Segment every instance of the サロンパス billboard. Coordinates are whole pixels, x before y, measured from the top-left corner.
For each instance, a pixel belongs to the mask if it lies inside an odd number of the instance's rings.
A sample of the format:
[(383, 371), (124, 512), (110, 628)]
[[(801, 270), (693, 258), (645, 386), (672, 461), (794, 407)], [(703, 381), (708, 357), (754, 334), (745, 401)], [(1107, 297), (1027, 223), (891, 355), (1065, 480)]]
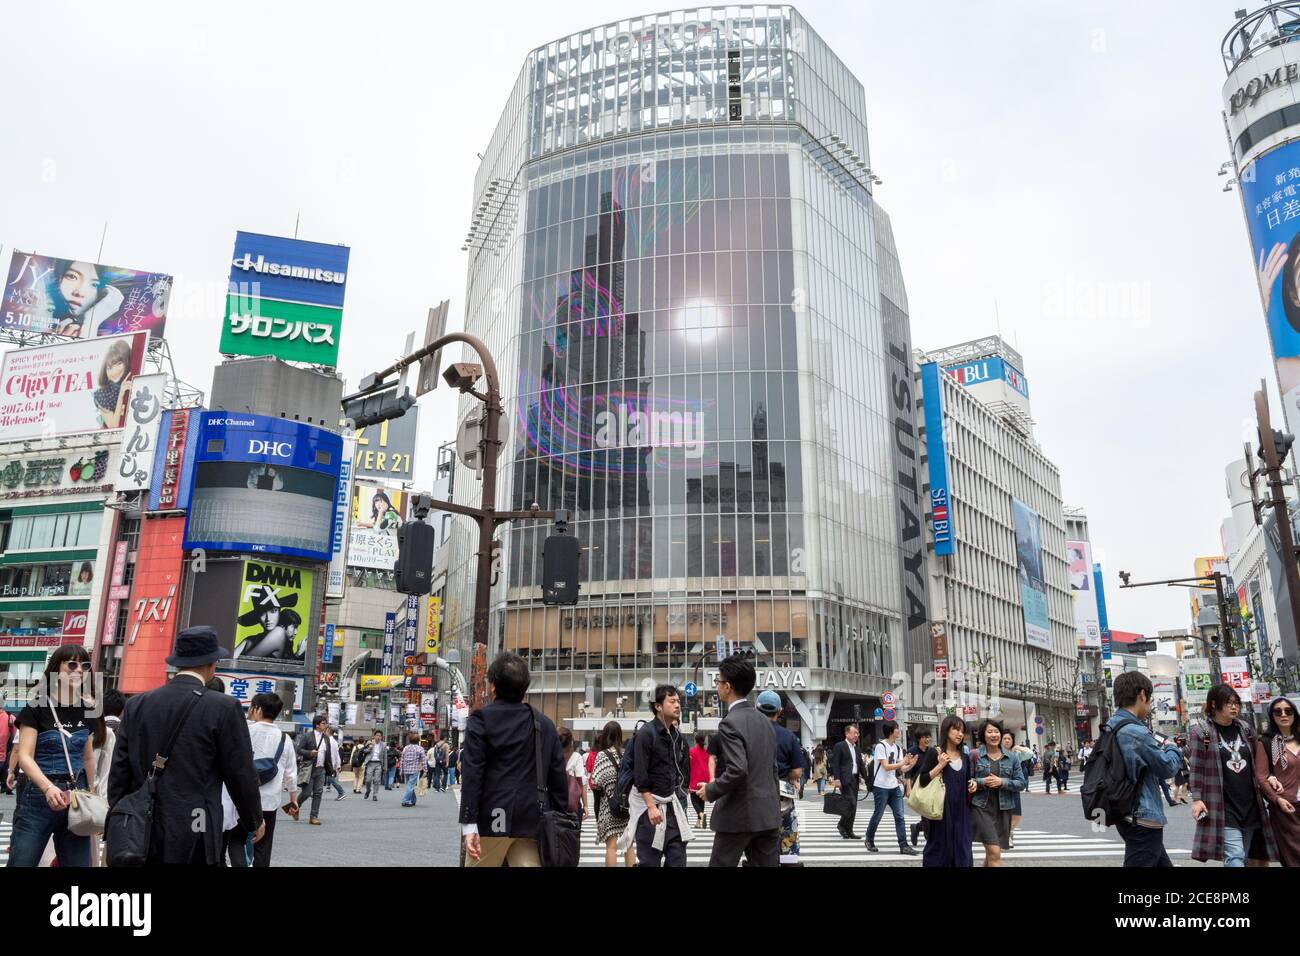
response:
[(25, 348), (5, 353), (0, 369), (0, 431), (6, 439), (55, 437), (80, 433), (123, 428), (135, 380), (143, 365), (147, 336), (144, 332), (129, 335), (109, 336), (51, 346)]
[(270, 356), (332, 367), (336, 366), (349, 256), (349, 247), (242, 232), (237, 232), (220, 347), (222, 354)]
[(172, 276), (82, 261), (15, 251), (11, 259), (0, 316), (0, 328), (23, 332), (61, 335), (82, 339), (139, 332), (162, 338), (172, 285)]

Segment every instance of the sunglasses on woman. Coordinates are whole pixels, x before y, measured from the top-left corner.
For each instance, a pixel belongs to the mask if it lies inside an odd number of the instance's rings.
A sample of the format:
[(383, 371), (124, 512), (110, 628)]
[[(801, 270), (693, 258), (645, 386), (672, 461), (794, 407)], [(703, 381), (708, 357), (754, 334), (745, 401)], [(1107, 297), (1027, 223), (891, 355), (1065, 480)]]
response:
[(1293, 716), (1294, 712), (1291, 708), (1285, 707), (1278, 707), (1280, 708), (1275, 708), (1270, 712), (1274, 716)]
[(91, 670), (91, 663), (87, 661), (70, 660), (68, 661), (62, 662), (68, 667), (69, 671), (73, 671), (84, 670), (88, 672)]

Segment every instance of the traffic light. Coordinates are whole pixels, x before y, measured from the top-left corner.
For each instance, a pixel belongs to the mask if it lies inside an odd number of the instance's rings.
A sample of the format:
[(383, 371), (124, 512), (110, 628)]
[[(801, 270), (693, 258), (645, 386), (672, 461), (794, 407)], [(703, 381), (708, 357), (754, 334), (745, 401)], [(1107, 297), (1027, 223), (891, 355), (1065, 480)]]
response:
[(397, 591), (410, 595), (427, 595), (431, 592), (432, 565), (437, 535), (434, 527), (421, 521), (406, 521), (398, 530), (399, 555), (394, 567)]
[[(1272, 429), (1272, 436), (1277, 455), (1277, 461), (1279, 465), (1284, 465), (1295, 441), (1295, 435), (1276, 429)], [(1267, 464), (1263, 439), (1261, 433), (1259, 442), (1258, 457)]]
[(578, 604), (580, 545), (576, 537), (566, 533), (566, 515), (562, 512), (556, 517), (556, 532), (547, 537), (543, 546), (543, 604), (548, 605), (574, 605)]
[(395, 387), (385, 391), (363, 396), (345, 404), (344, 409), (344, 418), (351, 421), (354, 428), (359, 429), (388, 420), (400, 417), (415, 404), (416, 400), (410, 393), (409, 388), (405, 388), (400, 395)]

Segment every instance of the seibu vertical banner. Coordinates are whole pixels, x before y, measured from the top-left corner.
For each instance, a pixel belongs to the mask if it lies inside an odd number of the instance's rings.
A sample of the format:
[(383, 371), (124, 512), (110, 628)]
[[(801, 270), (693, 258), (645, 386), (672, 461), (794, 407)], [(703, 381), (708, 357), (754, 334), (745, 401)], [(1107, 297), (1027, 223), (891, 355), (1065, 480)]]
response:
[(930, 510), (934, 553), (941, 556), (953, 555), (955, 548), (952, 521), (943, 410), (941, 372), (938, 363), (930, 362), (920, 367), (925, 409), (926, 451), (928, 462), (930, 497), (928, 504)]

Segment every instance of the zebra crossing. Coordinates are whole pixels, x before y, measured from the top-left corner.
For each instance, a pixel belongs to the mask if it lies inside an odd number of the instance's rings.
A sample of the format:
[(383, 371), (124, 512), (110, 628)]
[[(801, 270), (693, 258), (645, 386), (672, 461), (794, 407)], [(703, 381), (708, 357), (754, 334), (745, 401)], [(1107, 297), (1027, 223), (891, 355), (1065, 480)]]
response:
[[(855, 826), (860, 838), (856, 841), (844, 840), (837, 831), (838, 818), (822, 813), (820, 802), (805, 800), (799, 804), (799, 834), (801, 859), (806, 866), (838, 864), (921, 864), (921, 856), (906, 856), (898, 850), (892, 815), (887, 810), (876, 833), (877, 853), (868, 852), (862, 840), (870, 819), (870, 801), (861, 804)], [(1073, 859), (1108, 857), (1123, 859), (1124, 845), (1115, 833), (1096, 833), (1085, 836), (1032, 829), (1018, 829), (1015, 834), (1015, 847), (1002, 853), (1004, 861), (1013, 864), (1019, 861), (1067, 861)], [(594, 843), (594, 821), (588, 820), (584, 825), (580, 866), (604, 866), (605, 850)], [(688, 844), (688, 866), (706, 866), (712, 847), (713, 833), (707, 830), (695, 830), (695, 839)], [(982, 865), (985, 854), (982, 845), (973, 846), (974, 864)], [(909, 829), (920, 818), (905, 812), (905, 822)], [(1170, 849), (1170, 855), (1187, 854), (1191, 851)], [(921, 835), (916, 849), (923, 850), (925, 841)]]
[[(0, 866), (7, 862), (9, 850), (12, 838), (13, 824), (10, 822), (0, 820)], [(0, 817), (4, 817), (1, 813)]]
[[(1043, 795), (1047, 793), (1047, 785), (1042, 776), (1029, 777), (1027, 789), (1023, 792)], [(1067, 783), (1066, 795), (1078, 795), (1079, 788), (1082, 784), (1082, 774), (1072, 774)], [(1051, 782), (1051, 794), (1056, 795), (1060, 789), (1055, 778)]]

